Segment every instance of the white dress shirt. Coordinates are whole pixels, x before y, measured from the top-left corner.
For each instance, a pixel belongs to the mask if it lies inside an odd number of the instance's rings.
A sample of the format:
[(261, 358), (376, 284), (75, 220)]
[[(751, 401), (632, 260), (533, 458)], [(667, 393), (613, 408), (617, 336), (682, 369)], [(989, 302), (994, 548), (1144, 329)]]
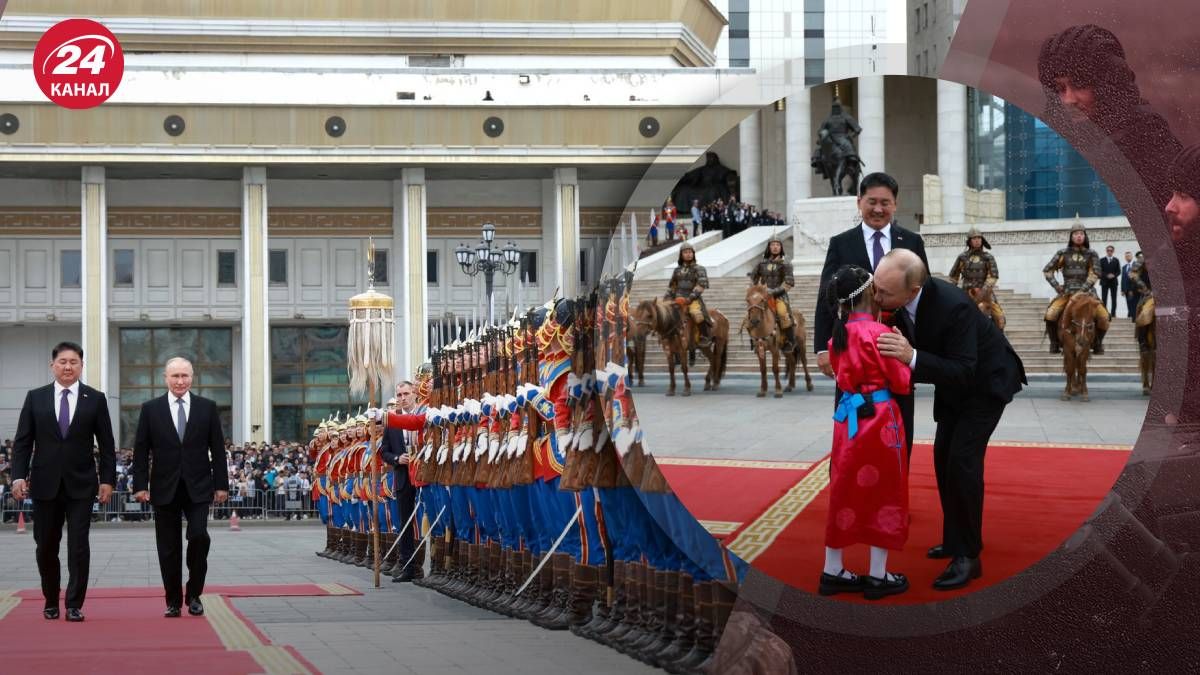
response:
[[(873, 259), (874, 241), (874, 237), (876, 230), (862, 222), (860, 226), (863, 232), (864, 240), (868, 257), (872, 264), (872, 270), (877, 266), (878, 261)], [(890, 230), (892, 225), (889, 223), (879, 230), (883, 235), (880, 242), (885, 256), (890, 251), (892, 247)]]
[[(912, 323), (914, 334), (911, 338), (915, 339), (915, 325), (916, 313), (920, 298), (923, 291), (923, 287), (912, 300), (904, 306), (909, 316)], [(914, 346), (912, 356), (908, 364), (911, 370), (915, 368), (917, 357), (917, 352)]]
[(62, 393), (65, 389), (71, 391), (67, 397), (69, 410), (69, 424), (73, 421), (77, 408), (78, 400), (79, 396), (80, 384), (78, 380), (69, 387), (65, 388), (56, 380), (54, 383), (54, 392), (55, 396), (53, 404), (54, 416), (57, 421), (62, 398)]
[[(168, 391), (168, 400), (170, 405), (171, 417), (173, 421), (177, 419), (178, 413), (178, 398), (172, 392)], [(184, 413), (185, 419), (185, 424), (190, 418), (190, 390), (182, 396), (183, 402)]]

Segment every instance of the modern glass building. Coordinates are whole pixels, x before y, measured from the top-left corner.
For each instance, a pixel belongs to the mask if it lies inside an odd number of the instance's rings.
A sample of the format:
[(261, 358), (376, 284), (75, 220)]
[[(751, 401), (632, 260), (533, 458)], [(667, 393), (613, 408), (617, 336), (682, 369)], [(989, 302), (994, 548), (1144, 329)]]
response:
[(1000, 189), (1005, 191), (1007, 220), (1060, 218), (1116, 216), (1122, 213), (1116, 198), (1082, 156), (1064, 139), (1039, 119), (1007, 101), (974, 89), (968, 89), (968, 184), (975, 189)]

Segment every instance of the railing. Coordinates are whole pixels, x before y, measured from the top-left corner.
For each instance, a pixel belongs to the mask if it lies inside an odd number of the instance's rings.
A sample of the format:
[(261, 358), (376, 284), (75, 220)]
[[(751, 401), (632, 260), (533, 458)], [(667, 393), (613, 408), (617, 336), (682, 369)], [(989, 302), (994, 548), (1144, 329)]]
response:
[[(213, 504), (210, 510), (210, 520), (227, 520), (235, 510), (239, 519), (262, 520), (301, 520), (319, 518), (310, 492), (296, 489), (282, 493), (257, 491), (252, 495), (232, 494), (224, 504)], [(114, 492), (108, 503), (102, 505), (98, 501), (93, 504), (93, 522), (133, 522), (153, 520), (153, 506), (136, 501), (131, 491)], [(0, 523), (16, 523), (23, 512), (27, 524), (33, 521), (33, 501), (28, 498), (18, 504), (7, 491), (0, 500)]]

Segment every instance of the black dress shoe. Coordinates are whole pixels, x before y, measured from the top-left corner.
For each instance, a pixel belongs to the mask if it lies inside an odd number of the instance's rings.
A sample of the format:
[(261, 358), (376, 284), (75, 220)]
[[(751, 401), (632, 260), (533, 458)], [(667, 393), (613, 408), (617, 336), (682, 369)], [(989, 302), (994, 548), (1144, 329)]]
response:
[(927, 554), (927, 558), (932, 559), (947, 559), (952, 557), (945, 549), (942, 545), (939, 544), (928, 549)]
[(877, 600), (892, 595), (903, 593), (909, 589), (909, 583), (905, 575), (897, 573), (887, 573), (885, 578), (877, 578), (869, 575), (864, 578), (864, 585), (863, 596), (869, 600)]
[(934, 582), (932, 587), (936, 590), (952, 590), (964, 587), (972, 580), (981, 577), (981, 564), (979, 558), (970, 558), (963, 556), (958, 556), (953, 558), (941, 575)]
[(819, 595), (826, 596), (847, 592), (854, 593), (858, 593), (864, 591), (864, 578), (858, 575), (854, 575), (849, 578), (845, 575), (850, 573), (843, 569), (837, 575), (833, 575), (822, 572), (819, 585)]
[(66, 613), (66, 621), (71, 622), (80, 622), (84, 621), (84, 616), (80, 609), (72, 608), (67, 608)]
[(60, 612), (58, 607), (48, 607), (44, 608), (43, 615), (45, 619), (50, 620), (56, 620), (60, 617)]
[(192, 616), (200, 616), (204, 615), (204, 608), (199, 598), (194, 598), (188, 604), (188, 613)]
[(176, 605), (168, 605), (164, 613), (164, 618), (177, 618), (181, 616), (181, 610), (180, 606)]
[(416, 577), (414, 573), (408, 569), (406, 569), (391, 579), (392, 583), (405, 583), (412, 582)]

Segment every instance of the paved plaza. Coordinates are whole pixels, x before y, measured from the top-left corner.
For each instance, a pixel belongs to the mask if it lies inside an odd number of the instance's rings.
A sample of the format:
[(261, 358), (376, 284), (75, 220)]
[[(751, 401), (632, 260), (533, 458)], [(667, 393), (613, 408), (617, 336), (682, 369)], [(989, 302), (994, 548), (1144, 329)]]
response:
[[(758, 376), (728, 375), (718, 392), (703, 392), (703, 379), (693, 378), (693, 396), (683, 398), (680, 379), (676, 397), (665, 397), (667, 377), (648, 374), (645, 387), (634, 387), (634, 401), (645, 435), (645, 444), (651, 452), (665, 456), (792, 461), (817, 461), (830, 451), (833, 430), (832, 415), (834, 389), (832, 381), (814, 370), (814, 392), (803, 391), (803, 378), (797, 378), (801, 389), (778, 399), (772, 398), (774, 382), (770, 375), (767, 399), (755, 398), (759, 383)], [(1036, 442), (1077, 445), (1105, 444), (1132, 446), (1138, 437), (1150, 398), (1141, 396), (1140, 380), (1125, 376), (1094, 376), (1089, 382), (1091, 402), (1061, 401), (1062, 378), (1035, 377), (1006, 409), (992, 442)], [(935, 428), (932, 415), (933, 386), (919, 384), (915, 419), (917, 440), (932, 440)]]
[[(324, 529), (319, 526), (264, 526), (243, 523), (241, 532), (232, 532), (219, 522), (209, 523), (213, 540), (208, 585), (338, 583), (363, 591), (361, 596), (236, 598), (231, 602), (275, 644), (293, 646), (322, 672), (339, 675), (438, 674), (620, 674), (657, 672), (618, 652), (563, 631), (549, 632), (532, 624), (488, 612), (410, 584), (393, 584), (384, 576), (382, 589), (374, 589), (372, 571), (315, 557), (314, 552), (324, 546)], [(91, 587), (161, 586), (152, 527), (96, 527), (91, 533)], [(32, 533), (17, 535), (10, 526), (0, 530), (0, 585), (7, 589), (39, 589)], [(84, 605), (89, 621), (100, 619)], [(120, 658), (136, 661), (137, 654), (129, 653)]]

